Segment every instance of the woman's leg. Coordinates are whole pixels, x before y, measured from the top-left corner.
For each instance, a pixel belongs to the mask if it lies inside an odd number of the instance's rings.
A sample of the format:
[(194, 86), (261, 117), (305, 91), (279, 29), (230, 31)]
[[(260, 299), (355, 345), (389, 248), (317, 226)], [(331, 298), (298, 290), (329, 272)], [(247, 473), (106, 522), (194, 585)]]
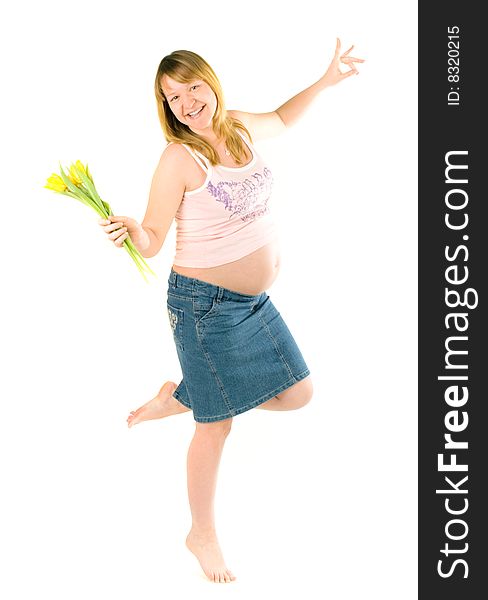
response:
[(187, 546), (197, 557), (207, 577), (216, 582), (228, 582), (236, 578), (231, 571), (226, 567), (216, 535), (214, 511), (214, 502), (217, 480), (218, 469), (225, 441), (231, 428), (232, 418), (209, 423), (196, 423), (196, 430), (189, 448), (187, 464), (188, 492), (192, 518), (192, 527), (186, 541)]
[(309, 402), (313, 394), (313, 388), (310, 375), (309, 375), (269, 400), (256, 407), (256, 408), (268, 410), (294, 410), (303, 407)]

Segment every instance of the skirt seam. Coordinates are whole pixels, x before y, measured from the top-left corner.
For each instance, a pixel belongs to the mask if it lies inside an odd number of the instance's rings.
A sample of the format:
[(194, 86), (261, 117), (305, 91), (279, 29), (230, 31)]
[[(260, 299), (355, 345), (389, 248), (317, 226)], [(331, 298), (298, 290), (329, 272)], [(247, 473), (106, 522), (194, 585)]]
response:
[(268, 334), (272, 340), (274, 346), (276, 350), (286, 367), (289, 373), (290, 377), (294, 378), (292, 370), (281, 352), (277, 343), (269, 328), (268, 324), (263, 320), (261, 315), (258, 311), (258, 316), (263, 326), (265, 327)]
[(198, 341), (204, 353), (206, 359), (209, 365), (211, 371), (216, 381), (220, 391), (225, 404), (227, 408), (230, 413), (234, 413), (234, 409), (230, 405), (229, 401), (224, 388), (213, 363), (211, 359), (203, 342), (199, 329), (198, 324), (195, 324), (195, 327)]

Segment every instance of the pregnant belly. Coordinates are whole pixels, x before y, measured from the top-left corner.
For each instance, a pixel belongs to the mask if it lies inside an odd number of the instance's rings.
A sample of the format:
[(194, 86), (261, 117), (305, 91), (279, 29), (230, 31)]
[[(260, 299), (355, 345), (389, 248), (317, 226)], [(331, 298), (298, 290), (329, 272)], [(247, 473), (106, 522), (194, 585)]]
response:
[(272, 284), (278, 275), (280, 263), (279, 248), (279, 242), (274, 240), (250, 254), (235, 261), (214, 267), (206, 268), (199, 268), (185, 267), (173, 264), (173, 270), (182, 275), (194, 278), (244, 294), (257, 295), (268, 289)]

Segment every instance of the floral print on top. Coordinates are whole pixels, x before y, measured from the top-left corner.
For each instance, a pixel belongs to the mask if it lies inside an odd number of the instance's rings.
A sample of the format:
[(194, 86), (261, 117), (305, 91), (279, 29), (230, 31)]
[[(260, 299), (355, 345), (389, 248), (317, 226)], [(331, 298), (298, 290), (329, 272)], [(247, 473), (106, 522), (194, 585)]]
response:
[(268, 205), (268, 201), (270, 197), (273, 184), (273, 179), (272, 174), (269, 168), (264, 167), (263, 173), (256, 172), (242, 181), (219, 181), (215, 186), (210, 180), (207, 185), (207, 190), (218, 202), (222, 202), (226, 210), (231, 212), (230, 218), (236, 214), (244, 221), (253, 220), (269, 212)]

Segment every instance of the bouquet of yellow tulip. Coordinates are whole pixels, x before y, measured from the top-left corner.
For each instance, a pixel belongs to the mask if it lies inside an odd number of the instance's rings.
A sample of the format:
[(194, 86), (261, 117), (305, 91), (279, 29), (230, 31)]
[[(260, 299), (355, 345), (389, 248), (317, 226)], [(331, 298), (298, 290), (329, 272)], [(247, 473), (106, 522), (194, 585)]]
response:
[[(88, 165), (84, 166), (79, 160), (70, 166), (68, 176), (64, 171), (60, 163), (60, 175), (54, 173), (48, 178), (47, 183), (44, 187), (51, 190), (71, 197), (76, 199), (95, 210), (104, 220), (113, 214), (112, 210), (109, 204), (101, 199), (95, 187), (92, 176), (88, 169)], [(145, 271), (157, 276), (150, 268), (129, 237), (124, 240), (123, 245), (136, 264), (147, 283)]]

